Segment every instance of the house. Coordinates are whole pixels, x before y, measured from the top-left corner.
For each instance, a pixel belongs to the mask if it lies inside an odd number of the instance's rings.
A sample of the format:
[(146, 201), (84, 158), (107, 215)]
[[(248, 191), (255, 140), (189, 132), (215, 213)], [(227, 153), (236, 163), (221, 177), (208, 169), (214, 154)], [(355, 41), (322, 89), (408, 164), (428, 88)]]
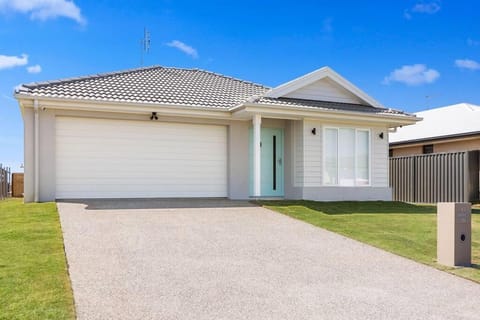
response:
[(412, 126), (398, 128), (396, 132), (390, 133), (390, 156), (404, 156), (433, 153), (480, 150), (480, 106), (466, 103), (462, 103), (454, 105), (448, 106), (423, 111), (416, 113), (416, 116), (424, 119)]
[(323, 68), (273, 88), (198, 69), (184, 69), (155, 66), (112, 73), (23, 85), (15, 91), (24, 120), (25, 148), (25, 202), (77, 198), (220, 197), (243, 199), (266, 197), (323, 200), (343, 200), (392, 199), (388, 181), (388, 129), (415, 123), (417, 117), (386, 108), (328, 67)]

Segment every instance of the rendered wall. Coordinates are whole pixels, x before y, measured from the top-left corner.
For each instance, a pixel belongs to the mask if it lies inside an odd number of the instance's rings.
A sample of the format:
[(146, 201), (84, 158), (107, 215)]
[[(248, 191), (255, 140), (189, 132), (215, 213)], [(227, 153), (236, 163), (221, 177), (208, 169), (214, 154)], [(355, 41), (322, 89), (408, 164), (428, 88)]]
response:
[[(55, 169), (55, 116), (62, 116), (87, 117), (95, 118), (141, 120), (150, 121), (148, 115), (103, 113), (57, 110), (39, 110), (39, 202), (55, 201), (56, 184)], [(163, 117), (157, 121), (191, 123), (220, 124), (228, 126), (228, 151), (229, 157), (227, 169), (228, 173), (228, 194), (231, 199), (249, 199), (248, 180), (249, 175), (248, 154), (248, 133), (250, 122), (246, 121), (231, 121), (193, 118)], [(34, 202), (34, 113), (32, 108), (25, 108), (24, 114), (25, 150), (24, 160), (25, 168), (25, 202)]]

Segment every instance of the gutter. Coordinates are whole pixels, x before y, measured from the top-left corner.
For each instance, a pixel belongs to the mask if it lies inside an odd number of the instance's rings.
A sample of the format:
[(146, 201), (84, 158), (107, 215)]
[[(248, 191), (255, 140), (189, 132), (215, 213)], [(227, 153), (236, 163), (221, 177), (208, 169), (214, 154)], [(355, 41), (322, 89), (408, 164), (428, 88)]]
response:
[(448, 142), (451, 140), (457, 140), (463, 138), (468, 138), (473, 139), (477, 137), (477, 136), (480, 137), (480, 131), (477, 131), (473, 132), (453, 134), (440, 136), (429, 137), (416, 139), (405, 140), (396, 142), (391, 142), (390, 145), (391, 147), (402, 146), (413, 146), (419, 144), (423, 144), (426, 142), (436, 142), (444, 140), (448, 140), (444, 142)]
[[(307, 107), (302, 107), (280, 106), (267, 104), (245, 103), (229, 109), (234, 113), (243, 110), (250, 111), (246, 108), (263, 108), (264, 111), (271, 110), (275, 110), (280, 112), (285, 111), (294, 112), (297, 116), (312, 117), (321, 117), (327, 115), (331, 115), (335, 117), (342, 116), (347, 116), (349, 115), (357, 117), (366, 117), (366, 119), (373, 119), (391, 120), (399, 125), (407, 125), (415, 123), (423, 119), (418, 117), (409, 115), (401, 115), (379, 114), (372, 114), (361, 112), (338, 110), (324, 110)], [(259, 109), (254, 111), (257, 112), (262, 113)]]

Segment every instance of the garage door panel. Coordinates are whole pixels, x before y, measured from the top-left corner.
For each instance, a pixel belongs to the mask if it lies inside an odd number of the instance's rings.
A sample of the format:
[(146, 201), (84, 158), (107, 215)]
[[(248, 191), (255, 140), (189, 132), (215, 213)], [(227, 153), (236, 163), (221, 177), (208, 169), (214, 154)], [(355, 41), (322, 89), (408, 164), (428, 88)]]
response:
[(154, 122), (58, 117), (56, 121), (56, 176), (57, 198), (106, 198), (129, 197), (227, 197), (227, 135), (225, 126), (186, 124)]

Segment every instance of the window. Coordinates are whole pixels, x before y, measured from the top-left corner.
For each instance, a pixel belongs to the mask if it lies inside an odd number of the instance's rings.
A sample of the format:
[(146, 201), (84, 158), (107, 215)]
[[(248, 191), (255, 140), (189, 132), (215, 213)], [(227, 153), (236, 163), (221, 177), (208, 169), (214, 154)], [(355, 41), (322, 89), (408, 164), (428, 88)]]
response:
[(431, 145), (424, 145), (423, 148), (423, 154), (427, 154), (434, 153), (434, 148), (433, 144), (429, 144)]
[(326, 128), (324, 131), (324, 185), (355, 186), (365, 186), (370, 184), (370, 134), (369, 130), (349, 128)]

